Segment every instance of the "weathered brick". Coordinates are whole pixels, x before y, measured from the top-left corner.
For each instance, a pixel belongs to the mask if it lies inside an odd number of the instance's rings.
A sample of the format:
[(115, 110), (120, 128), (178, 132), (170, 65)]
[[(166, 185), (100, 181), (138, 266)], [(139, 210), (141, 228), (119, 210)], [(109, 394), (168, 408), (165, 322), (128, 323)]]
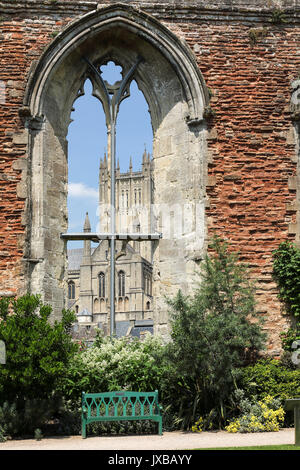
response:
[[(203, 0), (176, 2), (169, 0), (136, 1), (127, 2), (154, 16), (191, 48), (208, 87), (212, 92), (211, 106), (215, 113), (208, 122), (208, 164), (206, 217), (209, 235), (214, 230), (230, 241), (233, 247), (241, 252), (241, 258), (250, 264), (258, 282), (259, 310), (273, 317), (269, 327), (272, 331), (272, 348), (278, 348), (278, 332), (286, 325), (277, 296), (276, 286), (271, 284), (272, 274), (272, 252), (284, 239), (297, 240), (299, 236), (297, 198), (297, 164), (295, 135), (290, 113), (291, 83), (299, 75), (300, 13), (296, 0), (281, 2), (287, 9), (287, 23), (277, 25), (270, 22), (272, 11), (267, 2), (260, 0), (249, 2), (242, 0), (230, 1), (214, 0), (209, 3)], [(108, 0), (103, 2), (65, 0), (56, 2), (31, 0), (14, 2), (2, 0), (0, 4), (0, 78), (5, 84), (5, 103), (0, 105), (0, 292), (20, 292), (26, 288), (25, 264), (21, 260), (24, 255), (26, 192), (24, 177), (27, 170), (26, 149), (26, 133), (19, 110), (22, 106), (26, 82), (33, 65), (53, 39), (53, 34), (60, 31), (74, 20), (89, 11), (115, 3)], [(63, 169), (58, 166), (54, 171), (63, 176)], [(51, 240), (45, 240), (45, 244), (51, 244)]]

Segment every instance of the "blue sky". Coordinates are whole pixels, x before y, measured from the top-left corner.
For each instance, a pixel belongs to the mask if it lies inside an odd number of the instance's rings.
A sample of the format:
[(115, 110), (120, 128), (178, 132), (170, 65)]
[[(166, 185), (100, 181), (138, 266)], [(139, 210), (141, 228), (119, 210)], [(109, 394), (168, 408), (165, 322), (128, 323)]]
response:
[[(100, 101), (91, 95), (92, 89), (91, 82), (87, 80), (84, 87), (85, 95), (77, 99), (74, 103), (74, 110), (71, 115), (72, 122), (69, 127), (68, 136), (68, 152), (69, 190), (68, 201), (69, 223), (68, 232), (82, 232), (86, 212), (89, 213), (92, 231), (96, 231), (97, 222), (98, 184), (100, 159), (104, 156), (107, 146), (107, 133), (103, 109)], [(116, 156), (119, 160), (121, 173), (128, 170), (130, 157), (132, 157), (133, 169), (137, 170), (141, 168), (142, 156), (145, 148), (152, 155), (152, 142), (153, 138), (149, 112), (147, 103), (143, 95), (138, 89), (137, 84), (133, 81), (130, 88), (130, 97), (121, 102), (117, 123)], [(112, 84), (117, 80), (121, 79), (120, 72), (121, 68), (115, 66), (112, 62), (101, 69), (103, 78)], [(69, 247), (81, 246), (82, 242), (69, 242)]]

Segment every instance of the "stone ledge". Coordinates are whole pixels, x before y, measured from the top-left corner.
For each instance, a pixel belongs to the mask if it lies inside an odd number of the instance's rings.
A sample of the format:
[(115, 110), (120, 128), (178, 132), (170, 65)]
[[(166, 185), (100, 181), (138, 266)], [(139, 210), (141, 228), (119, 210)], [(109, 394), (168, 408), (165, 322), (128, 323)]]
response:
[[(117, 0), (105, 0), (102, 2), (97, 2), (93, 0), (84, 0), (80, 1), (70, 0), (32, 0), (20, 1), (4, 0), (0, 2), (0, 12), (6, 13), (35, 12), (45, 12), (52, 13), (63, 12), (66, 14), (74, 13), (77, 15), (86, 12), (102, 9), (109, 6), (121, 4), (129, 6), (149, 12), (151, 11), (154, 16), (165, 14), (172, 10), (191, 12), (211, 12), (216, 16), (226, 12), (226, 19), (230, 19), (229, 15), (234, 16), (239, 13), (244, 14), (251, 13), (256, 15), (260, 14), (269, 16), (271, 12), (279, 8), (276, 1), (267, 2), (264, 0), (214, 0), (208, 3), (207, 0), (182, 1), (166, 0), (157, 0), (147, 1), (129, 0), (125, 3)], [(280, 4), (280, 8), (290, 20), (300, 16), (300, 7), (297, 0), (281, 0)], [(253, 22), (258, 20), (253, 16), (248, 19)]]

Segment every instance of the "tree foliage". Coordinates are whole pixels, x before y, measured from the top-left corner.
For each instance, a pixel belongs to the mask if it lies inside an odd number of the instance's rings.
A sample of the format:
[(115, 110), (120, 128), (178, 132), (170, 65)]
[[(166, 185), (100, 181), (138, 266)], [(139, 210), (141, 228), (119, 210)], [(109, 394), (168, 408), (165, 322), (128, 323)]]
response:
[(31, 399), (42, 399), (50, 397), (54, 390), (59, 379), (65, 374), (69, 360), (77, 349), (77, 345), (73, 343), (69, 334), (69, 329), (75, 318), (73, 313), (67, 310), (62, 311), (62, 319), (51, 324), (50, 317), (52, 310), (50, 306), (42, 303), (39, 296), (27, 294), (21, 297), (9, 299), (5, 298), (0, 299), (0, 340), (4, 340), (6, 347), (6, 364), (0, 367), (0, 402)]
[(225, 419), (225, 404), (234, 386), (240, 367), (244, 364), (246, 357), (263, 348), (265, 336), (262, 331), (260, 322), (255, 312), (254, 288), (249, 280), (247, 267), (238, 261), (238, 254), (229, 251), (229, 245), (215, 235), (211, 244), (211, 254), (207, 255), (202, 263), (200, 275), (201, 281), (193, 296), (185, 296), (179, 291), (175, 298), (168, 301), (171, 308), (170, 314), (172, 330), (171, 334), (172, 342), (169, 347), (169, 356), (178, 376), (183, 378), (177, 382), (182, 391), (178, 394), (183, 412), (186, 418), (185, 426), (190, 426), (199, 410), (210, 412), (214, 409), (218, 417), (219, 423)]

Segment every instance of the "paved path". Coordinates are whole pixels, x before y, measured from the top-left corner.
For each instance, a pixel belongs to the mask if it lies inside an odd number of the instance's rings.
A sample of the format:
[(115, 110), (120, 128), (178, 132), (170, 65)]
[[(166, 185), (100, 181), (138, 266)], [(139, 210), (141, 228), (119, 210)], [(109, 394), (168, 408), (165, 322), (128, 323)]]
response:
[(40, 441), (32, 440), (16, 440), (0, 443), (0, 451), (3, 450), (181, 450), (205, 448), (267, 445), (286, 444), (294, 444), (295, 435), (293, 427), (290, 429), (284, 429), (277, 432), (254, 433), (244, 434), (239, 433), (233, 434), (222, 431), (214, 432), (193, 433), (189, 432), (166, 432), (161, 436), (157, 435), (129, 436), (116, 436), (90, 437), (83, 439), (79, 436), (56, 437), (45, 438)]

